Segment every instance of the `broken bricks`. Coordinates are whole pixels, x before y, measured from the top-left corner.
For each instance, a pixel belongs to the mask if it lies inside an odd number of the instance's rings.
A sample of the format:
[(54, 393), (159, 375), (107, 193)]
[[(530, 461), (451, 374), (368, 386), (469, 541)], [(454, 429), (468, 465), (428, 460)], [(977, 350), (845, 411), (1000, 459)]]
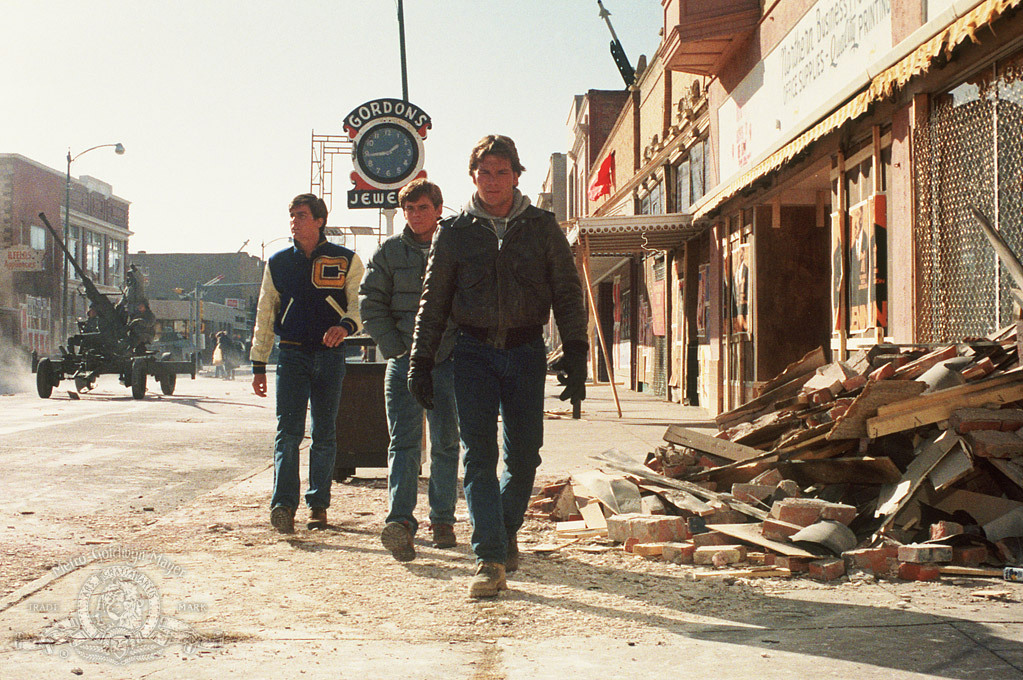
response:
[(609, 516), (607, 520), (608, 539), (617, 543), (624, 543), (629, 539), (635, 539), (639, 543), (659, 543), (683, 541), (690, 537), (689, 527), (685, 518), (677, 516), (653, 516), (634, 513)]
[[(620, 514), (642, 507), (646, 513), (614, 515), (607, 520), (609, 537), (641, 553), (671, 562), (721, 566), (734, 564), (736, 544), (768, 550), (757, 563), (777, 566), (779, 573), (803, 572), (825, 581), (841, 578), (841, 574), (868, 571), (878, 576), (926, 580), (940, 577), (942, 569), (979, 569), (980, 564), (1023, 564), (1023, 407), (1023, 380), (1014, 325), (980, 340), (937, 346), (879, 345), (828, 365), (824, 348), (814, 350), (759, 387), (751, 401), (714, 418), (720, 432), (714, 435), (675, 424), (664, 433), (665, 445), (648, 456), (646, 468), (618, 452), (602, 459), (664, 503), (637, 503), (634, 509), (604, 507)], [(831, 522), (846, 535), (840, 543), (800, 539), (796, 532)], [(676, 522), (674, 530), (666, 530), (663, 521)], [(655, 506), (662, 517), (649, 516)]]

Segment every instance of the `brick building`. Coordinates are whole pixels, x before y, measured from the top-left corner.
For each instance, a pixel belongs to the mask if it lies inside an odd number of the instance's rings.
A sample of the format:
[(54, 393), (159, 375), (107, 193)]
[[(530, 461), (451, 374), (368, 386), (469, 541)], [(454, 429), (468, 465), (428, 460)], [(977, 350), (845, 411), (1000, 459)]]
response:
[[(0, 335), (6, 343), (40, 355), (53, 353), (62, 342), (62, 252), (39, 218), (39, 213), (44, 213), (53, 227), (63, 233), (66, 172), (53, 169), (17, 154), (0, 154), (0, 252), (4, 257), (0, 272)], [(119, 294), (124, 281), (129, 225), (129, 202), (113, 194), (111, 185), (91, 177), (70, 178), (70, 215), (67, 246), (102, 293)], [(73, 268), (69, 268), (67, 317), (69, 334), (76, 331), (74, 320), (85, 315), (88, 303), (80, 291), (81, 281)]]
[(602, 326), (611, 330), (608, 344), (621, 362), (629, 362), (631, 386), (721, 412), (750, 399), (758, 385), (810, 350), (823, 345), (835, 359), (876, 342), (927, 343), (984, 335), (1013, 321), (1012, 283), (977, 226), (970, 207), (984, 211), (1016, 253), (1023, 253), (1023, 149), (1018, 130), (1023, 118), (1023, 21), (1018, 0), (781, 0), (765, 4), (754, 1), (662, 0), (664, 27), (658, 51), (638, 75), (608, 137), (585, 174), (591, 197), (573, 222), (571, 237), (579, 254), (622, 257), (615, 270), (593, 274)]

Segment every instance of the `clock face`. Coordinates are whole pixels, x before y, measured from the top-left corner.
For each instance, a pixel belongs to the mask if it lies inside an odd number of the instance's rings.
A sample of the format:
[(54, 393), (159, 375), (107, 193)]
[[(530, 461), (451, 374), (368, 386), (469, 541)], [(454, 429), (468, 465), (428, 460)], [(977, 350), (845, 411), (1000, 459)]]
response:
[(381, 123), (366, 131), (355, 149), (357, 163), (366, 177), (381, 184), (394, 184), (405, 180), (416, 168), (419, 161), (419, 147), (411, 132), (399, 125), (392, 123)]

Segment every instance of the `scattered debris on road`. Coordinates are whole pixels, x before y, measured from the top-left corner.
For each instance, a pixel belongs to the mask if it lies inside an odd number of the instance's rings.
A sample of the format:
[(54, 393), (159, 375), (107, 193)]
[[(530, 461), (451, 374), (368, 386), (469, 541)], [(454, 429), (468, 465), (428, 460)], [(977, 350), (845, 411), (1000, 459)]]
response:
[(642, 558), (700, 566), (697, 578), (786, 577), (799, 573), (824, 582), (866, 572), (876, 577), (926, 581), (948, 576), (999, 577), (1006, 565), (1023, 565), (1023, 373), (1018, 356), (1023, 334), (1011, 326), (988, 337), (943, 345), (879, 345), (853, 353), (848, 360), (826, 363), (823, 347), (811, 352), (762, 385), (754, 399), (714, 419), (720, 431), (714, 435), (673, 424), (667, 429), (664, 444), (648, 454), (644, 466), (613, 449), (596, 456), (602, 468), (547, 485), (531, 501), (530, 514), (555, 521), (557, 543), (543, 546), (545, 552), (573, 542), (609, 541)]

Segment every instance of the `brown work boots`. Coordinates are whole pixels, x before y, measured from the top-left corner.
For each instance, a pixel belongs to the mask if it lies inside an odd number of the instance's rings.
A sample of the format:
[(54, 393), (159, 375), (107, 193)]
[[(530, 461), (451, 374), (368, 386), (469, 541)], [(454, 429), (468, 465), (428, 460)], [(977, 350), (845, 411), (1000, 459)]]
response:
[(470, 583), (469, 596), (475, 598), (481, 598), (496, 597), (500, 591), (508, 589), (506, 578), (505, 565), (498, 563), (481, 562), (477, 566), (475, 575)]
[(434, 547), (442, 549), (455, 547), (457, 543), (454, 527), (450, 524), (436, 523), (431, 524), (431, 529)]
[(270, 514), (270, 523), (279, 533), (286, 534), (294, 533), (294, 521), (295, 509), (280, 505), (273, 507)]
[(327, 528), (327, 512), (326, 508), (311, 508), (307, 525), (307, 529), (323, 529)]
[(414, 560), (416, 555), (411, 528), (403, 522), (388, 522), (381, 532), (381, 542), (391, 553), (398, 562), (408, 562)]
[(505, 566), (505, 571), (511, 573), (518, 570), (520, 561), (520, 555), (517, 540), (517, 536), (513, 534), (508, 535), (507, 556)]

